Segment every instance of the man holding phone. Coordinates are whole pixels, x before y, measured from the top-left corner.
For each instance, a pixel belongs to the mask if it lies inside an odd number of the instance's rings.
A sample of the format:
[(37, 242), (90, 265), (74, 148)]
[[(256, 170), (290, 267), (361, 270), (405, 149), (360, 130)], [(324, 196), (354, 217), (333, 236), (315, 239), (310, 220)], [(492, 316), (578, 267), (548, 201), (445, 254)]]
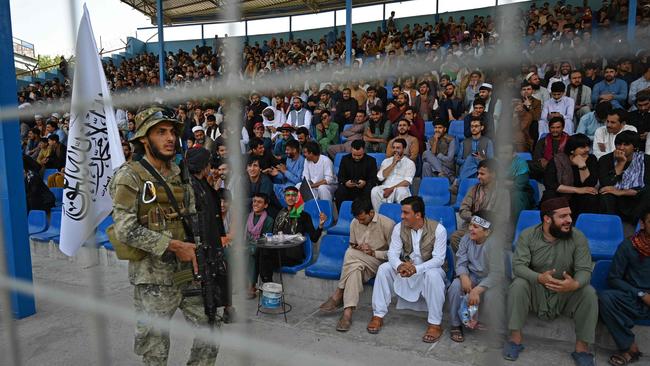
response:
[(354, 217), (350, 226), (350, 247), (346, 252), (344, 257), (340, 280), (336, 290), (319, 308), (324, 312), (332, 312), (343, 306), (344, 311), (336, 326), (337, 331), (349, 331), (352, 319), (352, 313), (359, 301), (359, 295), (363, 290), (363, 283), (375, 277), (379, 265), (387, 260), (388, 245), (395, 222), (389, 218), (375, 212), (369, 200), (364, 198), (358, 198), (352, 202), (351, 210)]

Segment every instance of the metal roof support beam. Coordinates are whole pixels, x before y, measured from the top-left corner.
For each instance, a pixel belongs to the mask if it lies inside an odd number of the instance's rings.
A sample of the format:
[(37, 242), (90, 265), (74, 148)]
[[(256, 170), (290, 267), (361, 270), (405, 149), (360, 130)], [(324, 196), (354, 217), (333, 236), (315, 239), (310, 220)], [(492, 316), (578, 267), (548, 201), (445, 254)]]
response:
[(289, 40), (293, 40), (292, 23), (292, 16), (289, 16)]
[(439, 0), (436, 0), (436, 8), (435, 19), (435, 23), (439, 23), (440, 18), (439, 13)]
[(352, 53), (351, 55), (352, 27), (352, 0), (346, 0), (346, 35), (345, 33), (346, 39), (345, 45), (346, 51), (346, 66), (351, 66), (351, 61)]
[(246, 20), (244, 21), (245, 29), (245, 45), (249, 45), (248, 27), (248, 20)]
[(337, 20), (337, 10), (333, 11), (334, 17), (334, 21), (333, 25), (334, 29), (333, 29), (335, 38), (336, 37), (338, 37)]
[(634, 46), (635, 42), (636, 18), (637, 4), (637, 0), (629, 0), (628, 9), (628, 13), (627, 36), (627, 40), (630, 45)]
[[(382, 8), (382, 30), (383, 32), (387, 32), (386, 15), (386, 5), (384, 2), (382, 5), (383, 10)], [(436, 0), (437, 3), (438, 0)]]
[(164, 35), (163, 18), (163, 0), (157, 0), (157, 17), (158, 37), (159, 59), (159, 82), (162, 89), (165, 85), (165, 76), (166, 72), (165, 65)]

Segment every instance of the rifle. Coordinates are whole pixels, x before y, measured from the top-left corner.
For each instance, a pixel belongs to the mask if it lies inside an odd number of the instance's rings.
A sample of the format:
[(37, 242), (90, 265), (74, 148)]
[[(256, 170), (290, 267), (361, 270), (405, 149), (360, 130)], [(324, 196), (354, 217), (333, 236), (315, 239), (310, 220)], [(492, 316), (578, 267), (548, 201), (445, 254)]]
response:
[[(204, 305), (204, 310), (210, 326), (214, 326), (216, 320), (218, 308), (226, 305), (228, 287), (227, 268), (223, 248), (209, 245), (203, 238), (204, 234), (205, 221), (203, 212), (198, 212), (192, 219), (192, 229), (193, 241), (196, 245), (196, 255), (198, 267), (198, 272), (193, 274), (193, 280), (200, 284), (200, 288), (190, 288), (183, 291), (183, 296), (187, 297), (196, 296), (202, 296)], [(186, 273), (178, 273), (175, 277), (176, 281), (182, 282), (183, 279), (188, 280)]]

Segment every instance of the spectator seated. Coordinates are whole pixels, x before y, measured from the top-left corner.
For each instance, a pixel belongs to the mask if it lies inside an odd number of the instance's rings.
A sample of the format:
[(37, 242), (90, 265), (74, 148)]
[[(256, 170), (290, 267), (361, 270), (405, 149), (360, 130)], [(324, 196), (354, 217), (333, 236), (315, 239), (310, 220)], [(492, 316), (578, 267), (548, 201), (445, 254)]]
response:
[(352, 201), (343, 201), (340, 207), (338, 219), (336, 225), (335, 225), (327, 230), (327, 234), (342, 235), (350, 235), (350, 224), (354, 218), (351, 213), (351, 207)]
[(30, 235), (44, 232), (48, 228), (47, 217), (46, 212), (42, 210), (31, 210), (28, 215), (28, 234)]
[(592, 214), (584, 213), (579, 215), (576, 224), (576, 228), (583, 232), (588, 240), (593, 261), (612, 259), (617, 248), (624, 239), (624, 236), (621, 217), (615, 215), (599, 214)]
[(349, 237), (347, 236), (332, 235), (328, 234), (322, 238), (320, 245), (320, 253), (315, 263), (306, 268), (305, 273), (307, 276), (333, 280), (337, 280), (340, 278), (345, 252), (349, 246)]

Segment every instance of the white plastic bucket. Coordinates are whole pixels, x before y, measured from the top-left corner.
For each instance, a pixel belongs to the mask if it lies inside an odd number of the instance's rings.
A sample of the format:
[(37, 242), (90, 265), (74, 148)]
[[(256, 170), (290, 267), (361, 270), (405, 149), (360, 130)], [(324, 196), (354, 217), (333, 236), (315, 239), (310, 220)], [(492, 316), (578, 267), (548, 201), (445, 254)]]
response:
[(266, 308), (273, 309), (279, 308), (281, 305), (281, 301), (282, 285), (277, 283), (267, 282), (262, 285), (262, 292), (261, 305)]

